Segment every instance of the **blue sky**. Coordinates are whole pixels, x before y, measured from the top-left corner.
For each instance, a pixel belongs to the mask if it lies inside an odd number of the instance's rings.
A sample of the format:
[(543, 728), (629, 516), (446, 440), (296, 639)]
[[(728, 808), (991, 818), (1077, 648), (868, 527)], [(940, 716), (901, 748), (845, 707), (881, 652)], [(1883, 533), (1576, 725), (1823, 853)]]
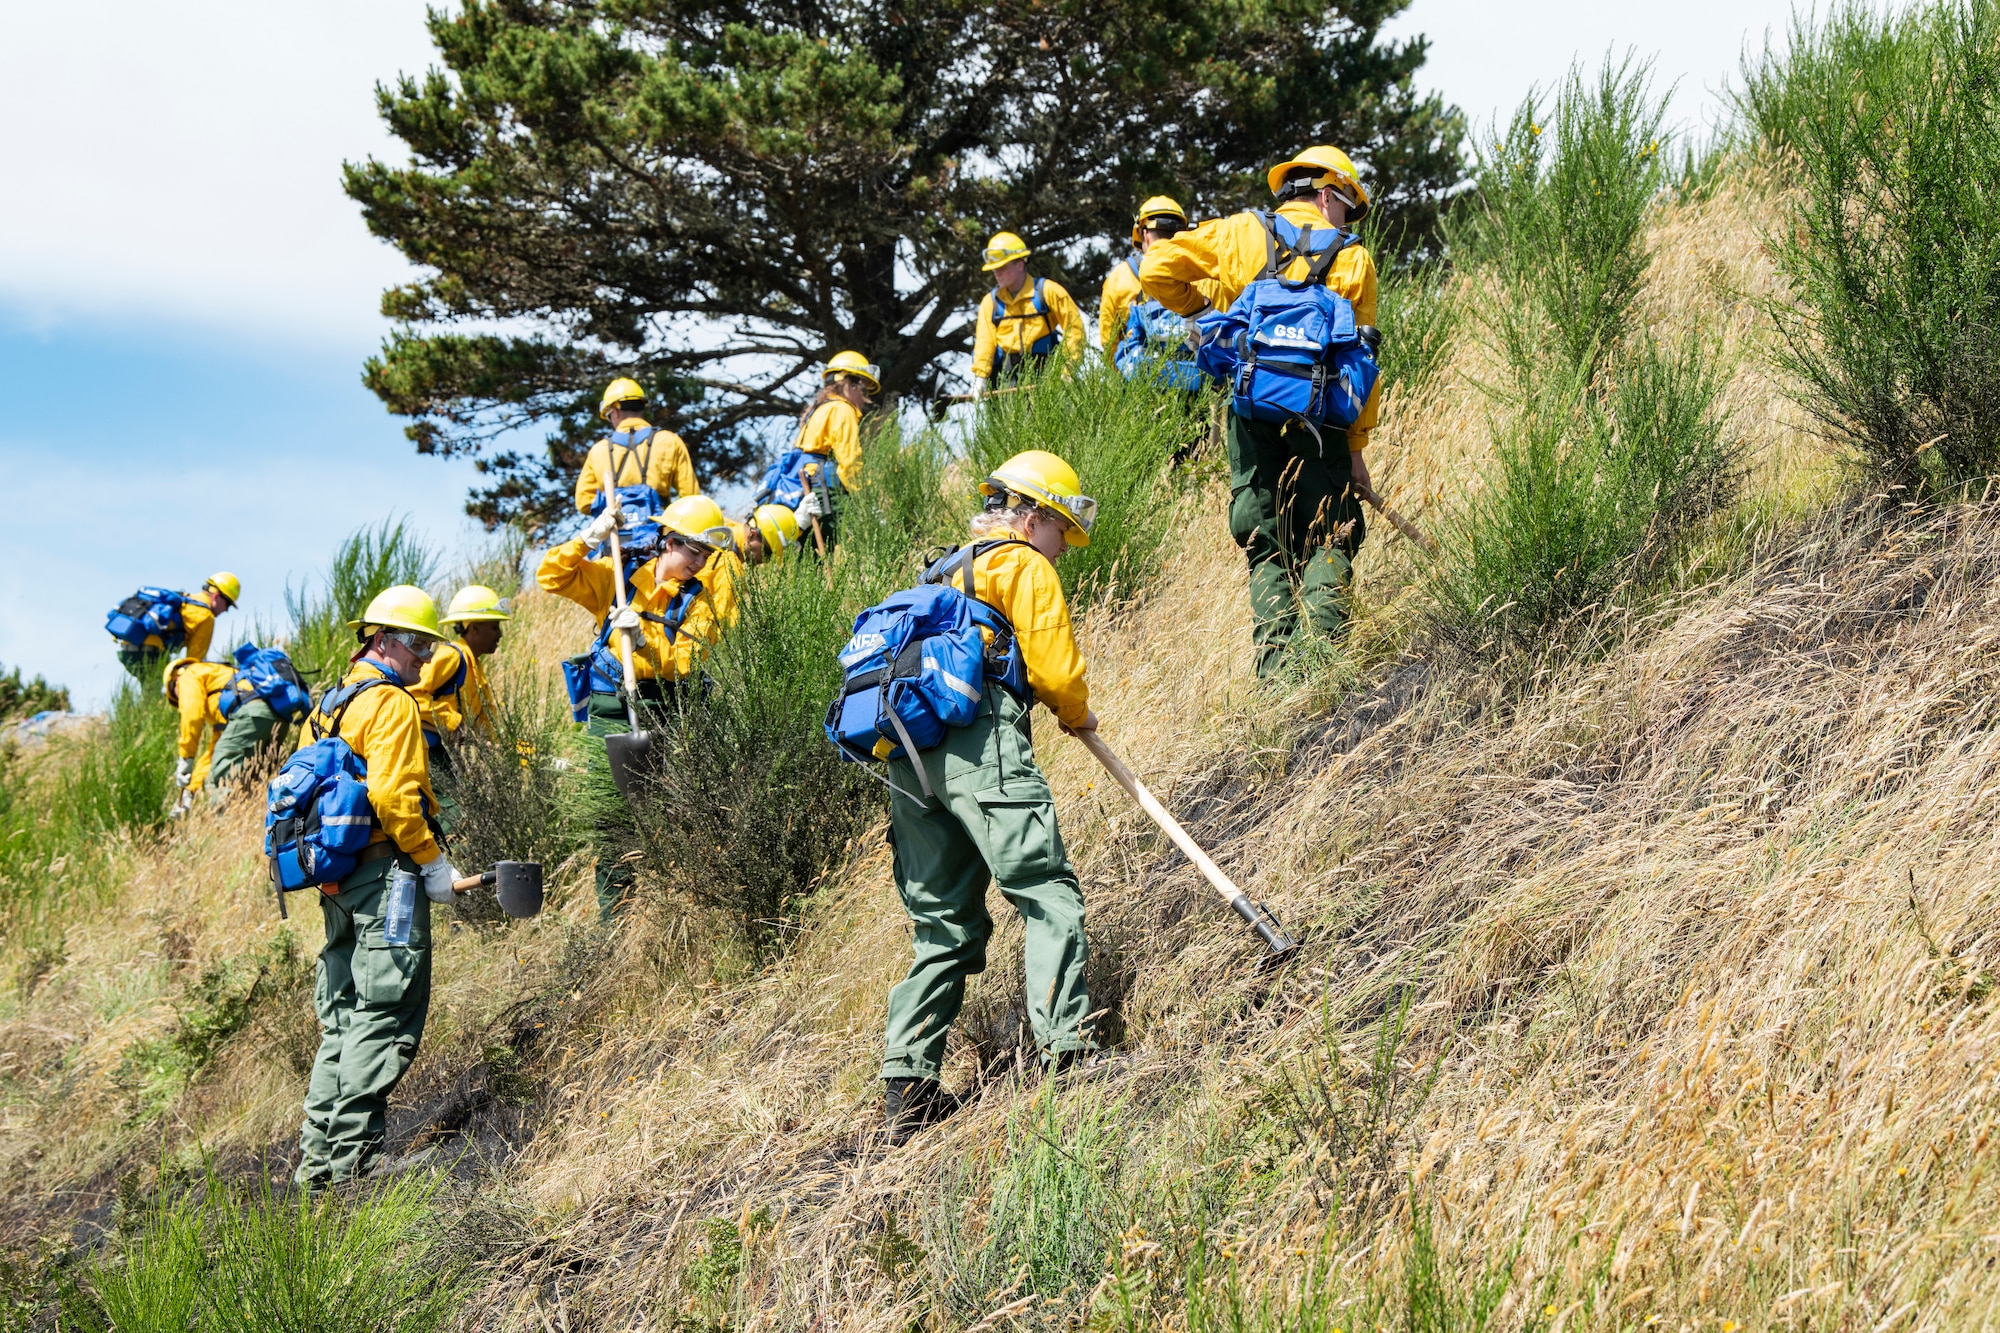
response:
[[(431, 64), (422, 1), (103, 0), (80, 41), (73, 14), (57, 6), (9, 6), (0, 22), (0, 177), (10, 184), (0, 226), (0, 662), (72, 687), (79, 707), (101, 706), (119, 677), (102, 625), (104, 611), (141, 582), (192, 588), (217, 568), (233, 568), (245, 581), (245, 609), (222, 623), (230, 634), (279, 616), (284, 585), (312, 578), (344, 535), (389, 513), (405, 514), (440, 546), (462, 550), (479, 540), (461, 512), (470, 464), (415, 457), (395, 420), (359, 385), (359, 367), (386, 330), (375, 308), (381, 289), (407, 276), (400, 258), (368, 235), (338, 186), (341, 160), (396, 153), (373, 114), (373, 84)], [(1431, 36), (1432, 60), (1420, 79), (1483, 121), (1512, 108), (1531, 85), (1552, 85), (1575, 58), (1594, 65), (1609, 48), (1656, 55), (1661, 81), (1680, 83), (1673, 115), (1691, 125), (1709, 121), (1743, 47), (1784, 23), (1790, 6), (1771, 0), (1685, 0), (1680, 6), (1417, 0), (1391, 31)]]

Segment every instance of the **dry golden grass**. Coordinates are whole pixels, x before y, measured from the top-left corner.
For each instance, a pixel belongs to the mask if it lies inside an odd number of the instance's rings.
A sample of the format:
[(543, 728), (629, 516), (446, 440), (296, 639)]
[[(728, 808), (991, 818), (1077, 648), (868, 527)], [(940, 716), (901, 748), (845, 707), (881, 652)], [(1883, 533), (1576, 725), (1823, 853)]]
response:
[[(1104, 734), (1241, 882), (1314, 943), (1278, 978), (1257, 974), (1255, 943), (1074, 744), (1048, 725), (1037, 736), (1092, 911), (1093, 977), (1131, 1063), (1064, 1096), (1115, 1105), (1129, 1180), (1230, 1179), (1239, 1204), (1211, 1224), (1262, 1297), (1283, 1302), (1398, 1292), (1421, 1214), (1456, 1280), (1497, 1264), (1507, 1280), (1495, 1328), (1986, 1328), (1995, 1318), (2000, 1198), (1987, 1178), (2000, 1019), (1993, 997), (2000, 743), (1990, 713), (2000, 621), (2000, 505), (1915, 516), (1850, 509), (1801, 525), (1836, 492), (1837, 472), (1757, 363), (1769, 186), (1743, 172), (1711, 199), (1663, 215), (1643, 313), (1659, 329), (1706, 328), (1739, 360), (1730, 403), (1757, 460), (1749, 516), (1715, 538), (1732, 560), (1694, 559), (1675, 600), (1623, 625), (1620, 647), (1516, 697), (1399, 657), (1413, 552), (1379, 527), (1358, 567), (1362, 618), (1348, 671), (1286, 692), (1253, 684), (1241, 570), (1213, 492), (1192, 508), (1165, 577), (1081, 624)], [(991, 1162), (1032, 1092), (1017, 1076), (1020, 930), (1006, 910), (946, 1069), (975, 1105), (894, 1153), (876, 1141), (881, 1007), (909, 949), (884, 845), (862, 838), (781, 959), (754, 973), (714, 949), (703, 918), (662, 909), (606, 942), (593, 928), (583, 867), (571, 867), (538, 923), (444, 938), (433, 1027), (406, 1102), (512, 1042), (528, 1063), (533, 1140), (476, 1178), (508, 1237), (467, 1326), (522, 1330), (673, 1327), (694, 1300), (682, 1280), (710, 1218), (752, 1230), (733, 1326), (827, 1330), (943, 1326), (925, 1264), (898, 1277), (876, 1247), (887, 1217), (922, 1240), (962, 1166)], [(0, 1012), (10, 1088), (0, 1154), (10, 1196), (40, 1195), (138, 1159), (110, 1084), (121, 1051), (164, 1028), (178, 975), (259, 948), (275, 929), (245, 806), (134, 853), (132, 885), (110, 908), (75, 920), (57, 968)], [(1416, 516), (1470, 484), (1489, 438), (1479, 347), (1464, 344), (1447, 385), (1422, 402), (1393, 404), (1372, 457), (1381, 491)], [(160, 1142), (240, 1152), (284, 1140), (296, 1109), (296, 1031), (232, 1050), (172, 1109)], [(1434, 1090), (1353, 1154), (1288, 1099), (1300, 1086), (1365, 1091), (1376, 1035), (1405, 992), (1411, 1008), (1396, 1067)], [(559, 603), (529, 597), (502, 688), (539, 688), (588, 630)], [(1185, 1273), (1160, 1272), (1148, 1321), (1182, 1327)], [(989, 1328), (1028, 1327), (1066, 1312), (1009, 1294)], [(1143, 1257), (1173, 1218), (1138, 1217), (1124, 1253)]]

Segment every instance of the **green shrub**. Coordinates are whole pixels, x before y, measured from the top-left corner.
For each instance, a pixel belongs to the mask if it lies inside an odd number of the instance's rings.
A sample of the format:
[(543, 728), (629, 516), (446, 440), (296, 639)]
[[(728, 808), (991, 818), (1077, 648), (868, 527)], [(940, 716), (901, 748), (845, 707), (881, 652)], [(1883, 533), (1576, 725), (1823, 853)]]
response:
[(46, 711), (69, 711), (70, 697), (67, 689), (49, 685), (41, 675), (24, 681), (20, 668), (16, 667), (12, 671), (0, 674), (0, 723)]
[(1462, 506), (1439, 525), (1440, 550), (1427, 569), (1434, 628), (1444, 644), (1472, 654), (1538, 651), (1566, 640), (1578, 623), (1618, 601), (1657, 574), (1690, 528), (1732, 501), (1742, 476), (1741, 443), (1729, 433), (1720, 400), (1727, 373), (1715, 350), (1697, 336), (1671, 348), (1647, 340), (1624, 348), (1610, 377), (1586, 384), (1577, 370), (1564, 375), (1552, 357), (1548, 374), (1529, 384), (1517, 410), (1495, 441), (1495, 454)]
[(1546, 120), (1537, 97), (1525, 100), (1506, 128), (1479, 152), (1475, 186), (1452, 230), (1453, 247), (1497, 278), (1498, 294), (1480, 307), (1516, 378), (1549, 374), (1551, 353), (1589, 377), (1628, 329), (1632, 302), (1651, 260), (1643, 234), (1650, 208), (1668, 178), (1660, 129), (1666, 104), (1649, 93), (1648, 66), (1607, 63), (1592, 84), (1576, 68), (1568, 75)]
[(311, 968), (298, 955), (295, 937), (285, 929), (263, 949), (242, 957), (225, 959), (204, 969), (175, 999), (176, 1023), (167, 1036), (141, 1042), (126, 1051), (115, 1081), (134, 1098), (134, 1120), (146, 1120), (164, 1111), (187, 1085), (194, 1080), (228, 1041), (249, 1024), (260, 1004), (303, 1005), (310, 991)]
[(1405, 400), (1419, 398), (1440, 385), (1453, 343), (1463, 320), (1464, 308), (1450, 269), (1440, 261), (1399, 262), (1391, 257), (1378, 276), (1377, 326), (1383, 335), (1379, 350), (1381, 395), (1385, 400), (1392, 391)]
[(183, 1333), (194, 1328), (222, 1333), (306, 1329), (318, 1333), (422, 1333), (448, 1325), (466, 1292), (466, 1260), (444, 1242), (432, 1212), (434, 1186), (406, 1178), (349, 1198), (274, 1195), (269, 1186), (247, 1197), (236, 1197), (211, 1176), (199, 1190), (175, 1197), (163, 1194), (128, 1222), (112, 1245), (71, 1285), (62, 1302), (67, 1327), (120, 1333)]
[(2000, 270), (2000, 216), (1990, 196), (2000, 173), (2000, 7), (1988, 0), (1929, 4), (1897, 14), (1850, 2), (1819, 20), (1796, 18), (1785, 47), (1746, 69), (1740, 113), (1763, 142), (1778, 150), (1799, 186), (1784, 223), (1770, 239), (1791, 292), (1766, 304), (1783, 338), (1779, 361), (1795, 380), (1799, 400), (1829, 438), (1851, 447), (1870, 469), (1890, 482), (1935, 493), (2000, 470)]
[(375, 594), (395, 584), (429, 585), (434, 575), (438, 558), (400, 519), (386, 518), (371, 529), (360, 529), (342, 542), (318, 587), (286, 588), (285, 600), (292, 624), (281, 636), (261, 626), (255, 631), (259, 643), (283, 638), (298, 670), (316, 689), (337, 682), (355, 648), (354, 632), (347, 627), (349, 621), (358, 618)]

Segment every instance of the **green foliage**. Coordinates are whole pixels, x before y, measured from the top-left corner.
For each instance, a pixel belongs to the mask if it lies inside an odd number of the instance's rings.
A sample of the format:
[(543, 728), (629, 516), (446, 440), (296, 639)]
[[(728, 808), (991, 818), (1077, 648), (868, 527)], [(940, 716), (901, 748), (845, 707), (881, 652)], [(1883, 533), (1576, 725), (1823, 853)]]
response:
[(1622, 347), (1611, 381), (1583, 384), (1551, 357), (1545, 377), (1529, 385), (1516, 413), (1495, 441), (1495, 456), (1462, 506), (1440, 524), (1440, 549), (1428, 572), (1436, 629), (1443, 641), (1469, 653), (1538, 651), (1657, 572), (1689, 529), (1732, 501), (1742, 478), (1742, 446), (1730, 433), (1720, 401), (1728, 370), (1710, 345), (1694, 334), (1676, 348), (1645, 341)]
[(1455, 238), (1494, 290), (1482, 306), (1482, 322), (1503, 354), (1504, 380), (1488, 387), (1497, 404), (1494, 454), (1460, 508), (1439, 523), (1440, 550), (1427, 569), (1434, 632), (1448, 646), (1479, 655), (1565, 648), (1590, 617), (1633, 595), (1662, 569), (1690, 529), (1733, 500), (1743, 472), (1740, 442), (1729, 433), (1721, 398), (1728, 371), (1715, 347), (1697, 335), (1671, 345), (1632, 331), (1632, 302), (1652, 260), (1642, 234), (1653, 202), (1669, 184), (1659, 127), (1665, 104), (1649, 94), (1645, 66), (1606, 64), (1594, 84), (1572, 71), (1545, 124), (1532, 98), (1482, 156), (1477, 189)]
[[(1405, 400), (1419, 398), (1442, 384), (1442, 374), (1464, 318), (1464, 304), (1454, 283), (1451, 269), (1438, 259), (1400, 260), (1386, 254), (1378, 286), (1377, 325), (1383, 336), (1378, 356), (1381, 373), (1380, 392), (1385, 400), (1392, 391)], [(1383, 254), (1370, 237), (1370, 250)]]
[(1479, 153), (1473, 192), (1452, 241), (1468, 260), (1486, 266), (1500, 282), (1506, 299), (1484, 304), (1486, 323), (1512, 364), (1528, 374), (1545, 374), (1551, 351), (1589, 378), (1628, 328), (1632, 302), (1651, 259), (1642, 235), (1650, 207), (1667, 179), (1660, 128), (1666, 104), (1649, 93), (1648, 66), (1606, 63), (1593, 85), (1573, 68), (1545, 120), (1537, 97), (1522, 102), (1503, 136), (1495, 137)]
[(19, 667), (0, 674), (0, 723), (48, 710), (69, 711), (70, 697), (67, 689), (49, 685), (41, 675), (24, 681)]
[[(1413, 85), (1426, 44), (1381, 37), (1407, 0), (1245, 0), (1224, 6), (1097, 0), (1025, 11), (999, 0), (870, 0), (835, 11), (766, 2), (730, 6), (646, 0), (563, 0), (533, 7), (479, 0), (431, 14), (438, 69), (377, 90), (380, 112), (410, 161), (349, 163), (344, 183), (372, 229), (428, 274), (384, 295), (384, 313), (402, 322), (364, 374), (424, 452), (482, 454), (494, 481), (469, 506), (486, 521), (560, 522), (604, 382), (628, 372), (665, 399), (706, 476), (730, 475), (753, 458), (827, 353), (855, 345), (883, 365), (890, 394), (931, 394), (951, 353), (969, 347), (982, 241), (1000, 225), (1020, 230), (1037, 252), (1036, 266), (1085, 301), (1123, 247), (1135, 201), (1163, 190), (1208, 213), (1269, 199), (1262, 176), (1277, 154), (1313, 143), (1341, 143), (1367, 165), (1371, 198), (1419, 246), (1432, 238), (1438, 202), (1461, 178), (1461, 117)], [(551, 426), (545, 449), (516, 447), (510, 428)], [(527, 327), (522, 334), (465, 330), (495, 321)]]
[(277, 1196), (267, 1184), (259, 1193), (239, 1198), (211, 1176), (199, 1190), (179, 1196), (160, 1195), (123, 1228), (111, 1247), (71, 1284), (62, 1302), (65, 1327), (112, 1333), (184, 1333), (191, 1328), (226, 1333), (287, 1329), (331, 1333), (421, 1333), (449, 1325), (467, 1288), (465, 1259), (446, 1246), (433, 1219), (434, 1186), (405, 1179), (350, 1197)]
[(134, 1097), (134, 1120), (148, 1120), (164, 1111), (210, 1062), (226, 1042), (250, 1022), (260, 1004), (303, 1004), (309, 988), (310, 968), (301, 961), (293, 934), (284, 930), (260, 952), (211, 964), (175, 1000), (176, 1023), (169, 1035), (141, 1042), (126, 1050), (115, 1081)]
[(974, 1320), (1000, 1303), (1030, 1294), (1079, 1308), (1095, 1286), (1128, 1211), (1119, 1180), (1127, 1139), (1120, 1105), (1087, 1095), (1064, 1099), (1048, 1084), (1009, 1117), (1006, 1139), (991, 1162), (969, 1160), (946, 1168), (939, 1200), (925, 1220), (925, 1246), (931, 1254), (942, 1297), (953, 1314)]
[(1777, 150), (1799, 188), (1771, 242), (1791, 292), (1766, 304), (1784, 340), (1780, 363), (1795, 379), (1798, 399), (1828, 436), (1850, 447), (1882, 480), (1936, 492), (2000, 472), (2000, 351), (1991, 332), (2000, 321), (2000, 217), (1992, 187), (2000, 177), (2000, 7), (1991, 0), (1948, 0), (1893, 12), (1849, 2), (1818, 19), (1797, 17), (1786, 43), (1746, 69), (1739, 111), (1761, 140)]
[[(296, 668), (315, 690), (338, 681), (355, 647), (354, 631), (346, 627), (349, 621), (358, 618), (374, 595), (395, 584), (428, 585), (434, 574), (438, 558), (400, 519), (385, 518), (373, 528), (360, 529), (342, 542), (318, 587), (286, 588), (285, 600), (292, 623), (284, 638)], [(260, 626), (259, 642), (272, 636)]]
[(157, 698), (130, 681), (121, 683), (104, 724), (57, 735), (31, 750), (0, 750), (0, 916), (18, 928), (59, 901), (88, 900), (108, 887), (117, 865), (120, 835), (156, 829), (163, 825), (174, 793), (171, 777), (178, 717)]

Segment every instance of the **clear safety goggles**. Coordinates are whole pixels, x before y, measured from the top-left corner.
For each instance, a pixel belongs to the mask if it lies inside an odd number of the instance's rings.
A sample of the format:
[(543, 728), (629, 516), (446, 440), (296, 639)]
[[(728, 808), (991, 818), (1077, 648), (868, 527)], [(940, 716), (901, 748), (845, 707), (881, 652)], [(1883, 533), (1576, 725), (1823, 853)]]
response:
[(879, 386), (882, 378), (880, 365), (871, 363), (861, 367), (849, 366), (835, 366), (829, 365), (823, 368), (822, 376), (823, 380), (840, 374), (863, 376)]
[(681, 545), (706, 555), (715, 550), (729, 550), (734, 548), (734, 535), (727, 526), (704, 529), (698, 536), (669, 531), (664, 539), (669, 543)]
[(1024, 249), (1020, 250), (1006, 248), (988, 249), (984, 251), (985, 262), (989, 265), (997, 266), (1011, 261), (1018, 258), (1025, 258), (1028, 252)]
[(1014, 490), (1003, 480), (991, 477), (986, 484), (988, 490), (987, 507), (995, 509), (1011, 508), (1023, 502), (1031, 502), (1040, 507), (1057, 511), (1087, 535), (1093, 530), (1099, 503), (1089, 496), (1066, 497), (1032, 494)]
[(393, 640), (402, 646), (421, 662), (430, 661), (438, 645), (438, 641), (430, 636), (412, 631), (392, 629), (385, 629), (384, 637)]

